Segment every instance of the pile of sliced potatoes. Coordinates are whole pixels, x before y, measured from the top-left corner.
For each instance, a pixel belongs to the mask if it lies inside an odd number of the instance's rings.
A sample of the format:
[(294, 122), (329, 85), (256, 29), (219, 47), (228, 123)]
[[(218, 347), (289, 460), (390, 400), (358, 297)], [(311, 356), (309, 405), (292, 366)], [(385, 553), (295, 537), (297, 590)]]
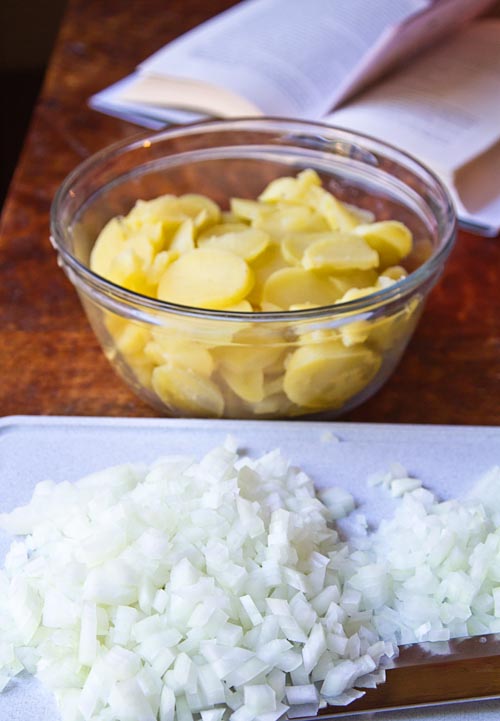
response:
[(210, 199), (199, 194), (166, 195), (147, 201), (139, 200), (126, 217), (113, 217), (100, 232), (91, 254), (90, 267), (96, 273), (118, 285), (141, 294), (182, 306), (249, 313), (249, 322), (230, 323), (173, 316), (167, 327), (155, 327), (108, 315), (106, 323), (121, 364), (130, 367), (138, 383), (176, 415), (225, 417), (281, 417), (341, 408), (371, 382), (378, 373), (385, 353), (404, 343), (414, 325), (417, 300), (378, 320), (345, 319), (341, 325), (324, 322), (315, 329), (295, 323), (292, 338), (287, 324), (275, 324), (268, 334), (262, 332), (262, 324), (252, 324), (252, 312), (294, 311), (351, 301), (385, 288), (407, 275), (400, 263), (412, 250), (412, 233), (403, 223), (392, 220), (376, 222), (370, 212), (342, 203), (325, 189), (317, 173), (307, 168), (295, 177), (281, 177), (271, 182), (256, 200), (233, 198), (226, 212)]

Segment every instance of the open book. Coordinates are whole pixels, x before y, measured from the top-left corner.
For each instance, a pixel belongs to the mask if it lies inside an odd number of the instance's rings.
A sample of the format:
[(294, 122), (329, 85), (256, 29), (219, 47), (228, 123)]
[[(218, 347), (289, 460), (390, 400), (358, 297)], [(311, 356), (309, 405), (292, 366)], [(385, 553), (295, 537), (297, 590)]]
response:
[(89, 103), (97, 109), (155, 129), (170, 123), (188, 122), (208, 116), (225, 117), (263, 115), (318, 120), (375, 136), (399, 146), (428, 164), (444, 180), (453, 195), (461, 223), (484, 235), (496, 235), (500, 230), (500, 18), (472, 20), (493, 3), (489, 0), (371, 0), (245, 0), (160, 49), (138, 67), (135, 73), (92, 97)]

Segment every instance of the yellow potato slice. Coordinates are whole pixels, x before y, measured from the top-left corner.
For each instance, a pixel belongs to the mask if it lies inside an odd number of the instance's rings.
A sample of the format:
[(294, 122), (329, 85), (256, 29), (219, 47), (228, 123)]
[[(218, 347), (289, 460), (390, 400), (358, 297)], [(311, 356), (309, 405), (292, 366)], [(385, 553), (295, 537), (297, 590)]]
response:
[(277, 242), (281, 242), (284, 235), (297, 232), (318, 232), (328, 230), (328, 226), (322, 217), (310, 208), (304, 205), (294, 204), (278, 203), (271, 206), (266, 206), (262, 203), (262, 213), (252, 221), (252, 226), (265, 231)]
[(316, 186), (321, 186), (321, 180), (318, 174), (313, 169), (307, 169), (302, 171), (295, 177), (285, 176), (270, 182), (264, 190), (259, 196), (259, 200), (265, 202), (271, 202), (282, 201), (295, 202), (303, 200), (310, 188)]
[(378, 253), (380, 260), (380, 267), (385, 268), (396, 264), (411, 252), (413, 243), (412, 234), (408, 227), (398, 221), (391, 220), (359, 225), (353, 231), (365, 240)]
[(151, 288), (143, 268), (143, 262), (136, 252), (129, 247), (119, 253), (113, 260), (107, 273), (107, 278), (117, 285), (132, 291), (146, 295), (150, 294)]
[(240, 313), (245, 312), (253, 312), (253, 308), (249, 301), (245, 299), (229, 306), (223, 309), (232, 312), (236, 312)]
[(162, 227), (160, 223), (155, 223), (148, 227), (144, 227), (131, 232), (127, 241), (126, 247), (134, 252), (142, 261), (145, 266), (150, 265), (154, 260), (156, 254), (165, 248), (166, 244), (165, 237)]
[(369, 286), (362, 288), (352, 288), (346, 291), (344, 295), (338, 300), (338, 303), (350, 302), (367, 296), (377, 292), (381, 289), (375, 285), (373, 286)]
[(229, 211), (222, 211), (221, 214), (220, 223), (226, 225), (230, 224), (235, 225), (244, 225), (248, 228), (248, 222), (243, 221), (243, 219), (237, 217), (233, 212)]
[(143, 351), (151, 336), (149, 330), (132, 322), (126, 322), (118, 333), (115, 333), (115, 340), (116, 348), (122, 353), (126, 355), (131, 354), (139, 354)]
[(354, 288), (356, 289), (375, 286), (378, 279), (378, 275), (376, 269), (369, 269), (367, 270), (354, 270), (346, 272), (337, 272), (329, 277), (330, 282), (334, 285), (338, 292), (340, 297), (344, 295), (347, 291)]
[(173, 303), (195, 307), (217, 309), (221, 309), (239, 302), (248, 294), (253, 284), (253, 273), (243, 259), (224, 250), (212, 248), (197, 248), (182, 255), (167, 268), (159, 283), (158, 290), (158, 298)]
[(181, 212), (193, 219), (195, 227), (199, 230), (205, 228), (210, 225), (218, 223), (221, 217), (221, 211), (218, 205), (211, 199), (203, 195), (199, 194), (190, 193), (182, 195), (178, 198), (179, 206)]
[(285, 260), (291, 265), (296, 266), (301, 266), (305, 251), (322, 236), (322, 234), (314, 233), (292, 233), (284, 236), (281, 245), (281, 251)]
[(384, 269), (382, 276), (390, 278), (394, 281), (398, 281), (408, 276), (406, 269), (399, 265), (395, 266), (391, 266)]
[(308, 192), (308, 202), (326, 221), (330, 229), (335, 230), (350, 231), (360, 224), (360, 217), (358, 213), (353, 210), (351, 206), (346, 205), (336, 198), (332, 194), (322, 187), (311, 187)]
[(283, 309), (287, 309), (298, 304), (312, 304), (318, 306), (324, 306), (332, 304), (339, 298), (337, 291), (328, 279), (313, 271), (295, 267), (289, 267), (277, 271), (268, 277), (264, 284), (262, 294), (262, 300)]
[(249, 224), (241, 222), (234, 218), (230, 220), (226, 221), (223, 213), (222, 218), (222, 222), (211, 226), (208, 228), (200, 232), (197, 237), (197, 243), (200, 244), (208, 239), (228, 233), (235, 233), (249, 229)]
[(195, 227), (199, 229), (218, 222), (220, 218), (221, 212), (217, 204), (207, 197), (197, 194), (186, 194), (179, 196), (168, 194), (149, 200), (138, 200), (127, 216), (127, 220), (131, 228), (147, 226), (156, 222), (161, 222), (166, 230), (171, 229), (172, 231), (185, 220), (190, 219), (194, 222)]
[(377, 320), (371, 323), (369, 338), (369, 343), (382, 352), (386, 352), (389, 350), (397, 354), (402, 351), (414, 329), (421, 314), (423, 303), (421, 298), (414, 297), (406, 304), (404, 308), (397, 313)]
[(167, 250), (158, 253), (149, 267), (147, 268), (146, 273), (147, 279), (150, 284), (155, 287), (157, 286), (167, 267), (179, 257), (179, 253), (175, 251)]
[[(231, 252), (241, 257), (248, 262), (252, 261), (264, 252), (270, 242), (270, 237), (266, 232), (243, 225), (236, 230), (231, 231), (228, 226), (227, 232), (222, 232), (223, 225), (217, 225), (205, 232), (205, 236), (200, 236), (197, 241), (198, 247), (213, 248), (217, 248)], [(214, 229), (217, 229), (215, 233), (211, 234)]]
[(350, 233), (332, 232), (326, 234), (304, 250), (302, 261), (304, 268), (331, 272), (357, 270), (365, 270), (377, 267), (379, 262), (378, 254), (364, 239)]
[(126, 226), (122, 218), (116, 217), (107, 222), (99, 234), (90, 255), (90, 268), (96, 273), (106, 278), (112, 263), (117, 254), (123, 250), (127, 237)]
[(362, 391), (373, 378), (379, 369), (381, 360), (379, 355), (365, 346), (346, 347), (338, 341), (330, 341), (316, 346), (310, 345), (298, 348), (289, 359), (284, 378), (284, 389), (289, 399), (297, 405), (313, 410), (342, 407), (348, 400)]
[(282, 347), (278, 346), (264, 345), (259, 346), (256, 340), (253, 346), (236, 345), (240, 339), (235, 337), (233, 346), (222, 346), (213, 349), (213, 355), (219, 366), (227, 369), (235, 373), (245, 373), (255, 370), (263, 370), (274, 364), (282, 355), (283, 351)]
[(177, 196), (171, 195), (163, 195), (156, 198), (149, 200), (138, 199), (135, 204), (126, 217), (128, 226), (132, 229), (136, 229), (159, 222), (167, 222), (167, 225), (172, 224), (174, 228), (185, 219), (185, 215), (180, 211)]
[(125, 358), (125, 362), (129, 368), (124, 367), (120, 364), (118, 365), (118, 369), (123, 376), (128, 376), (130, 371), (133, 375), (133, 384), (138, 386), (137, 390), (139, 391), (143, 389), (152, 390), (152, 373), (155, 365), (142, 353), (127, 355)]
[(297, 342), (299, 346), (313, 345), (317, 345), (328, 341), (337, 340), (340, 338), (340, 332), (336, 327), (331, 329), (322, 329), (310, 330), (301, 332), (298, 336)]
[(262, 302), (262, 294), (264, 285), (268, 277), (279, 269), (287, 268), (287, 264), (282, 255), (279, 246), (275, 244), (270, 244), (264, 252), (251, 263), (251, 268), (254, 274), (254, 285), (246, 299), (258, 310)]
[(284, 392), (264, 396), (263, 401), (255, 402), (249, 406), (253, 415), (260, 417), (284, 417), (296, 414), (292, 413), (293, 404)]
[(195, 238), (193, 220), (187, 219), (180, 224), (180, 225), (173, 236), (169, 246), (169, 249), (180, 254), (188, 252), (195, 248), (194, 236)]
[(230, 209), (231, 215), (239, 221), (243, 220), (249, 222), (254, 220), (261, 215), (263, 211), (262, 204), (257, 201), (241, 198), (230, 198)]
[(219, 389), (213, 381), (190, 370), (176, 367), (168, 364), (155, 367), (152, 374), (152, 385), (155, 392), (158, 396), (175, 414), (199, 417), (221, 417), (224, 409), (224, 402), (223, 397)]
[(344, 346), (349, 347), (366, 341), (370, 334), (372, 327), (370, 321), (364, 320), (355, 320), (340, 327), (339, 332), (341, 338)]
[(188, 369), (202, 376), (209, 377), (214, 370), (215, 364), (213, 359), (208, 350), (198, 343), (183, 338), (173, 337), (165, 337), (156, 332), (155, 339), (146, 345), (144, 351), (148, 358), (158, 365), (169, 364)]
[(249, 402), (258, 402), (264, 400), (264, 375), (262, 369), (247, 369), (243, 373), (241, 369), (234, 370), (228, 367), (221, 366), (220, 370), (220, 374), (224, 380), (234, 393), (243, 400)]

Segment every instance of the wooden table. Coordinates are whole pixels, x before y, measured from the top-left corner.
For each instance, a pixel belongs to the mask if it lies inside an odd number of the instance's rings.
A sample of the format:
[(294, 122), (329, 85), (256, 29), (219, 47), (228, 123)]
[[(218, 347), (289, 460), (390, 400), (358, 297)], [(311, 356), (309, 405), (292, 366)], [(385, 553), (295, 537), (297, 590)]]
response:
[[(71, 0), (4, 210), (0, 239), (0, 415), (23, 414), (134, 416), (153, 416), (157, 413), (135, 397), (114, 373), (104, 357), (85, 318), (74, 291), (59, 268), (49, 240), (49, 210), (54, 193), (66, 174), (85, 158), (111, 142), (138, 133), (138, 127), (89, 110), (86, 101), (90, 95), (131, 72), (136, 64), (168, 41), (231, 4), (230, 0), (146, 0), (124, 3), (120, 0)], [(500, 239), (483, 239), (461, 232), (443, 277), (431, 296), (419, 327), (404, 358), (389, 382), (375, 397), (344, 417), (351, 421), (402, 422), (460, 424), (500, 424), (500, 332), (499, 327)]]

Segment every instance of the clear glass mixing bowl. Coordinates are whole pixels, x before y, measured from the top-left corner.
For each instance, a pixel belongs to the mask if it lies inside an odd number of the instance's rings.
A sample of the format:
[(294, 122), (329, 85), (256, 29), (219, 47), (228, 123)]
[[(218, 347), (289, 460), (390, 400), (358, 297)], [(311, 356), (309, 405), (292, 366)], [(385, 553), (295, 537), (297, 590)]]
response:
[[(377, 140), (320, 124), (298, 121), (260, 118), (209, 122), (172, 129), (114, 144), (85, 161), (68, 176), (57, 193), (52, 207), (51, 236), (62, 266), (75, 287), (101, 346), (114, 368), (138, 395), (167, 416), (246, 418), (336, 417), (374, 394), (393, 372), (418, 322), (426, 296), (439, 277), (456, 235), (456, 220), (449, 196), (437, 178), (415, 159)], [(89, 267), (89, 257), (97, 236), (110, 217), (126, 215), (138, 199), (148, 200), (164, 194), (202, 193), (226, 209), (229, 197), (255, 198), (272, 179), (295, 174), (308, 167), (317, 171), (325, 187), (343, 201), (371, 211), (377, 220), (392, 219), (404, 222), (413, 232), (413, 251), (404, 262), (409, 275), (389, 287), (359, 299), (328, 306), (297, 311), (250, 313), (209, 310), (171, 304), (124, 289), (95, 274)]]

